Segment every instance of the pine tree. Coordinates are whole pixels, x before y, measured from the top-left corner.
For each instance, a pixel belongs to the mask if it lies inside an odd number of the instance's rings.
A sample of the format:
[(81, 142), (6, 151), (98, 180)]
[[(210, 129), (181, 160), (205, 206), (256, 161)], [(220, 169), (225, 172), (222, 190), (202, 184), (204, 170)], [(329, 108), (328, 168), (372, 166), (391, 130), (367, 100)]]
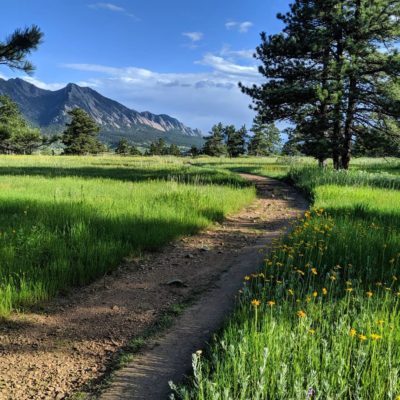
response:
[(249, 155), (258, 156), (267, 156), (276, 153), (281, 142), (279, 129), (273, 124), (266, 124), (262, 122), (262, 116), (257, 115), (254, 120), (251, 130), (254, 133), (250, 140), (249, 145), (248, 151)]
[(118, 143), (115, 149), (115, 153), (121, 155), (125, 156), (129, 154), (130, 154), (131, 147), (128, 142), (127, 139), (123, 138), (118, 142)]
[(30, 154), (45, 143), (44, 139), (40, 133), (40, 129), (32, 128), (23, 117), (18, 107), (18, 105), (7, 96), (1, 94), (0, 99), (0, 151), (4, 153)]
[(205, 137), (205, 143), (203, 147), (203, 153), (207, 155), (212, 156), (218, 157), (226, 154), (227, 152), (226, 146), (224, 140), (224, 128), (221, 122), (212, 127), (211, 131), (209, 136)]
[(262, 44), (257, 48), (256, 56), (263, 64), (260, 71), (268, 80), (260, 86), (247, 87), (241, 86), (242, 90), (253, 98), (253, 107), (263, 115), (266, 123), (285, 119), (296, 126), (296, 136), (300, 144), (306, 144), (306, 151), (322, 161), (330, 154), (336, 168), (348, 168), (351, 155), (352, 144), (368, 127), (377, 132), (387, 132), (387, 123), (400, 127), (400, 97), (398, 87), (398, 77), (400, 73), (400, 57), (395, 45), (400, 39), (400, 2), (391, 0), (296, 0), (286, 15), (277, 15), (285, 25), (283, 33), (267, 37), (265, 33), (261, 34)]
[(175, 144), (171, 144), (168, 149), (167, 152), (167, 154), (175, 156), (180, 156), (181, 154), (181, 153), (178, 146)]
[(30, 54), (34, 50), (36, 50), (41, 42), (42, 42), (43, 34), (38, 26), (34, 25), (23, 29), (17, 29), (4, 41), (0, 42), (0, 64), (6, 65), (13, 69), (21, 70), (27, 73), (31, 73), (34, 69), (34, 66), (30, 62), (26, 60), (26, 56)]
[(105, 151), (105, 146), (97, 139), (100, 129), (94, 120), (83, 110), (79, 108), (75, 108), (67, 113), (72, 118), (70, 122), (66, 124), (66, 129), (62, 135), (62, 142), (65, 146), (64, 150), (64, 154), (78, 155), (95, 154)]
[(228, 153), (230, 157), (237, 157), (246, 153), (246, 140), (248, 136), (246, 127), (242, 126), (239, 130), (236, 130), (235, 126), (229, 125), (224, 128), (225, 139)]
[(129, 155), (134, 156), (138, 156), (142, 155), (141, 151), (134, 145), (131, 145), (129, 151)]

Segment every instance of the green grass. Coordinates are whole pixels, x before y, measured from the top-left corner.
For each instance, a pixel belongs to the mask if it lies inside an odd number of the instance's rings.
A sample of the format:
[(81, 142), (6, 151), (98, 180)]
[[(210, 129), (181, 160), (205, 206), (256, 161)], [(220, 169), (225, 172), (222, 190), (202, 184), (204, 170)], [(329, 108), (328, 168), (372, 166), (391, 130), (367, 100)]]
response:
[(205, 357), (198, 354), (193, 356), (194, 376), (192, 385), (178, 388), (179, 397), (186, 399), (369, 399), (377, 400), (400, 398), (400, 347), (400, 285), (400, 191), (387, 188), (385, 176), (381, 181), (368, 177), (355, 181), (352, 174), (334, 176), (336, 172), (295, 168), (290, 175), (314, 199), (314, 210), (297, 223), (289, 236), (279, 241), (262, 269), (245, 278), (236, 311)]
[(13, 309), (29, 306), (53, 296), (71, 286), (83, 285), (116, 268), (123, 257), (155, 249), (180, 236), (192, 234), (216, 221), (220, 221), (228, 214), (236, 211), (253, 200), (255, 196), (254, 189), (241, 179), (228, 171), (219, 171), (185, 165), (181, 160), (170, 158), (72, 157), (12, 157), (2, 156), (0, 160), (0, 316), (5, 316)]

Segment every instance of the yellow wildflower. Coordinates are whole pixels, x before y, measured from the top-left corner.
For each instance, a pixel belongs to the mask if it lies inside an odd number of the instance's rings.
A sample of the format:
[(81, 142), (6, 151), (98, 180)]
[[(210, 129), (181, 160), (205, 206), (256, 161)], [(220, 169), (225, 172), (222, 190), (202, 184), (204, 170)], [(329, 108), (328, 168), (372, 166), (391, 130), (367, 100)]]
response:
[(258, 307), (261, 303), (261, 301), (256, 299), (252, 300), (251, 304), (255, 307)]
[(353, 290), (354, 289), (350, 287), (345, 289), (347, 292), (352, 292)]
[(313, 335), (317, 332), (313, 329), (309, 329), (308, 333), (309, 331), (309, 334)]
[(268, 305), (272, 307), (273, 306), (277, 303), (276, 302), (272, 300), (271, 300), (267, 302)]
[(327, 295), (328, 292), (326, 288), (324, 288), (326, 287), (322, 288), (322, 293), (323, 295)]
[(362, 334), (358, 334), (358, 338), (362, 341), (363, 341), (367, 340), (367, 336), (366, 336)]
[(244, 279), (245, 281), (249, 281), (251, 279), (250, 276), (245, 276)]
[(366, 293), (369, 298), (371, 298), (373, 296), (373, 292), (369, 291), (367, 292)]
[(318, 296), (318, 292), (316, 291), (314, 291), (313, 294), (312, 294), (314, 298)]
[(374, 333), (370, 335), (371, 339), (375, 341), (382, 339), (382, 336), (377, 334), (374, 334)]
[(352, 337), (356, 336), (357, 333), (355, 329), (353, 328), (352, 327), (349, 333), (350, 336)]
[(318, 273), (316, 268), (312, 268), (311, 271), (313, 275), (317, 275)]
[(302, 310), (298, 310), (300, 311), (297, 311), (296, 315), (301, 318), (307, 317), (306, 316), (307, 314)]
[(292, 289), (288, 289), (288, 293), (293, 296), (294, 295), (294, 291)]

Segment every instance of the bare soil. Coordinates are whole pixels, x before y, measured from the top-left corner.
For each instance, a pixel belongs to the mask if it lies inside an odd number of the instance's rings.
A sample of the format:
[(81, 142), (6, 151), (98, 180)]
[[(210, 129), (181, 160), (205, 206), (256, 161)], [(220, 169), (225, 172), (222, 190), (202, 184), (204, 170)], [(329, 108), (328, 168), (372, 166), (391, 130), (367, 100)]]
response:
[(204, 344), (211, 332), (218, 328), (234, 303), (234, 298), (244, 275), (257, 269), (273, 239), (286, 230), (290, 222), (306, 209), (307, 203), (293, 188), (277, 180), (242, 174), (254, 183), (258, 190), (258, 199), (251, 205), (222, 223), (191, 237), (185, 237), (163, 248), (158, 252), (145, 255), (139, 259), (128, 259), (112, 274), (84, 288), (75, 289), (66, 295), (55, 299), (34, 312), (13, 315), (6, 321), (0, 322), (0, 399), (14, 400), (37, 399), (63, 399), (87, 389), (89, 381), (101, 380), (120, 351), (133, 338), (141, 335), (154, 325), (171, 306), (195, 297), (199, 300), (183, 313), (161, 338), (150, 341), (132, 363), (117, 373), (112, 386), (102, 395), (101, 399), (164, 399), (168, 393), (168, 379), (179, 380), (190, 366), (191, 353)]

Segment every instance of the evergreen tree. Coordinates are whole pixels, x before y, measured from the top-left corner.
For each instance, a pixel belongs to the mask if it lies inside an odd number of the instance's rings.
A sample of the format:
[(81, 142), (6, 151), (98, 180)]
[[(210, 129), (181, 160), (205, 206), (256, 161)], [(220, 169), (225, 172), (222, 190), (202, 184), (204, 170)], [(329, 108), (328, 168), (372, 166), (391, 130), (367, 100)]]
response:
[(31, 154), (37, 149), (45, 143), (44, 139), (41, 135), (39, 129), (37, 129), (30, 127), (22, 115), (16, 103), (11, 100), (8, 96), (0, 95), (0, 151), (4, 153)]
[(95, 154), (105, 151), (105, 146), (97, 139), (100, 129), (94, 120), (83, 110), (79, 108), (76, 108), (68, 112), (69, 116), (72, 118), (70, 122), (66, 124), (66, 128), (62, 135), (62, 142), (65, 146), (64, 150), (64, 154), (76, 155)]
[(387, 132), (387, 122), (400, 128), (400, 98), (397, 79), (400, 74), (400, 56), (395, 45), (400, 39), (399, 19), (400, 15), (400, 2), (391, 0), (296, 0), (286, 15), (278, 15), (285, 25), (284, 32), (267, 37), (265, 33), (261, 34), (262, 43), (257, 49), (256, 57), (264, 64), (259, 70), (268, 80), (260, 86), (247, 87), (241, 86), (242, 90), (253, 98), (253, 107), (263, 115), (265, 123), (284, 119), (296, 125), (296, 136), (300, 143), (307, 144), (307, 152), (322, 161), (328, 155), (332, 156), (336, 168), (348, 168), (350, 159), (353, 141), (363, 134), (367, 126), (377, 133)]
[(249, 155), (258, 156), (267, 156), (276, 153), (281, 142), (279, 129), (273, 124), (263, 124), (261, 115), (257, 115), (252, 126), (251, 130), (253, 134), (252, 138), (250, 139), (248, 151)]
[(138, 156), (142, 155), (141, 151), (134, 145), (131, 145), (129, 151), (129, 155), (134, 156)]
[(203, 153), (207, 155), (212, 156), (218, 157), (226, 154), (227, 152), (226, 146), (224, 140), (224, 128), (221, 122), (212, 127), (209, 137), (205, 137), (205, 143), (203, 147)]
[(248, 136), (246, 127), (242, 126), (239, 130), (236, 130), (235, 126), (229, 125), (224, 128), (225, 139), (228, 153), (230, 157), (237, 157), (246, 153), (246, 140)]
[(165, 140), (163, 138), (159, 138), (157, 141), (151, 142), (149, 149), (146, 154), (149, 155), (163, 155), (168, 154), (168, 149), (166, 146)]
[(180, 156), (181, 154), (181, 153), (177, 145), (173, 144), (171, 144), (168, 149), (167, 152), (167, 154), (175, 156)]
[(192, 157), (195, 157), (201, 154), (201, 150), (199, 149), (194, 145), (192, 145), (189, 152)]
[(127, 140), (128, 139), (122, 138), (118, 143), (115, 149), (115, 153), (121, 155), (125, 156), (129, 154), (130, 154), (131, 147)]
[(38, 26), (34, 25), (23, 29), (17, 29), (8, 37), (4, 41), (0, 41), (0, 64), (6, 65), (13, 69), (21, 70), (27, 73), (31, 73), (34, 69), (34, 67), (26, 58), (32, 51), (37, 49), (40, 43), (42, 42), (43, 34)]

